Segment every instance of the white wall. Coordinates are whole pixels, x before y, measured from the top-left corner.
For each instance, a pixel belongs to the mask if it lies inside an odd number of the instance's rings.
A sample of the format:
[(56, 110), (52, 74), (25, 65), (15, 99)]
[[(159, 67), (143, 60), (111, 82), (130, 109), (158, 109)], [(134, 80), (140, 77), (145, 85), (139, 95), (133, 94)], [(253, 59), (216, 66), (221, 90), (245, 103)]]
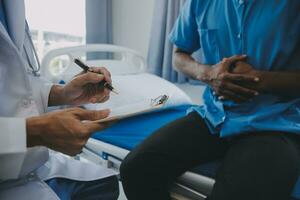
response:
[(147, 56), (149, 40), (150, 38), (150, 33), (153, 13), (154, 5), (155, 0), (112, 0), (113, 2), (113, 44), (119, 45), (131, 48), (140, 52), (143, 56)]
[[(119, 45), (131, 48), (141, 53), (145, 58), (147, 57), (148, 47), (152, 22), (155, 0), (112, 0), (113, 5), (113, 44)], [(191, 98), (196, 105), (202, 103), (201, 97), (203, 92), (204, 88), (203, 86), (195, 86), (187, 84), (178, 84), (176, 85), (186, 92)]]

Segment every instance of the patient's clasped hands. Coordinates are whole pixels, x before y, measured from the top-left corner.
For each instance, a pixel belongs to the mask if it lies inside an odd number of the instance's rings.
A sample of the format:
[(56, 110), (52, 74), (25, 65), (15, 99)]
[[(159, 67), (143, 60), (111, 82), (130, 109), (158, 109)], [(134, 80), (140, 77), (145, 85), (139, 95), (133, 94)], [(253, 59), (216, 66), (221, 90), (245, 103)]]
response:
[[(45, 146), (54, 150), (70, 155), (75, 155), (81, 152), (82, 149), (93, 132), (106, 128), (110, 124), (106, 123), (98, 123), (86, 122), (102, 119), (109, 115), (109, 110), (95, 111), (86, 110), (81, 108), (72, 108), (46, 114), (44, 115), (33, 117), (26, 119), (27, 147), (40, 146)], [(74, 77), (69, 83), (64, 86), (52, 86), (49, 98), (49, 106), (66, 105), (73, 105), (77, 106), (87, 103), (100, 103), (109, 99), (110, 92), (107, 88), (99, 87), (98, 83), (104, 80), (111, 84), (111, 74), (104, 68), (98, 67), (100, 68), (91, 68), (95, 73), (90, 72), (86, 73), (83, 72)]]
[(220, 100), (231, 100), (235, 102), (240, 103), (244, 102), (258, 95), (259, 95), (259, 87), (260, 77), (258, 72), (252, 68), (253, 67), (245, 62), (247, 55), (236, 55), (229, 58), (225, 58), (219, 63), (209, 68), (209, 70), (203, 75), (198, 79), (208, 84), (213, 90)]

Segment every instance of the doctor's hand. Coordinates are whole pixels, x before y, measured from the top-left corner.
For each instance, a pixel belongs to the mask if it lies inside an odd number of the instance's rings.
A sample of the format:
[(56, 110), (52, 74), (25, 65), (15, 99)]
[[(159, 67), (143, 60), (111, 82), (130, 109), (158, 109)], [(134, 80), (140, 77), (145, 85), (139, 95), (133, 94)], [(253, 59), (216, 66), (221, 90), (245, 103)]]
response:
[(91, 67), (93, 72), (86, 72), (88, 73), (83, 72), (74, 77), (68, 84), (63, 87), (62, 92), (62, 97), (66, 103), (66, 104), (71, 105), (80, 105), (88, 103), (100, 103), (104, 102), (108, 100), (110, 95), (110, 90), (101, 86), (100, 87), (98, 82), (105, 81), (111, 84), (112, 83), (111, 76), (110, 72), (106, 68), (102, 67)]
[(252, 98), (258, 94), (258, 92), (254, 90), (247, 87), (246, 84), (242, 86), (239, 84), (240, 82), (247, 83), (254, 83), (258, 81), (258, 79), (255, 75), (251, 74), (239, 73), (231, 73), (230, 71), (232, 66), (234, 66), (237, 62), (246, 60), (247, 56), (243, 55), (237, 55), (229, 58), (225, 58), (219, 63), (211, 67), (204, 77), (198, 79), (206, 83), (213, 89), (214, 93), (218, 96), (221, 101), (226, 99), (231, 100), (235, 102), (240, 103), (244, 102)]
[(74, 108), (50, 113), (38, 117), (34, 117), (26, 119), (27, 139), (27, 147), (40, 146), (45, 146), (51, 149), (73, 156), (81, 152), (82, 149), (93, 132), (101, 130), (108, 127), (109, 123), (102, 123), (82, 122), (84, 121), (101, 119), (106, 117), (110, 114), (108, 110), (98, 111), (91, 111), (79, 108)]

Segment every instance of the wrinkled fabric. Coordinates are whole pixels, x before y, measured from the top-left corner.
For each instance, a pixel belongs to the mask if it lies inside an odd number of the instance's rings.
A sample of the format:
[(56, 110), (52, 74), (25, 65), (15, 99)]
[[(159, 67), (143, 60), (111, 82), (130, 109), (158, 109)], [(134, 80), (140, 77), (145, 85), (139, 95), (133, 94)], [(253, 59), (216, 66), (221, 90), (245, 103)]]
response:
[[(203, 63), (210, 65), (218, 63), (225, 57), (245, 54), (249, 56), (247, 62), (253, 66), (256, 70), (273, 71), (291, 71), (300, 69), (300, 0), (278, 1), (261, 0), (188, 0), (185, 5), (169, 37), (172, 42), (181, 49), (191, 53), (197, 51), (200, 47), (203, 52)], [(226, 137), (248, 132), (257, 131), (284, 131), (294, 133), (300, 133), (300, 98), (284, 98), (270, 94), (262, 94), (255, 98), (242, 104), (238, 104), (231, 101), (220, 101), (213, 93), (211, 89), (207, 87), (203, 95), (204, 105), (190, 109), (197, 111), (206, 121), (211, 130), (212, 134), (220, 134), (221, 137)]]

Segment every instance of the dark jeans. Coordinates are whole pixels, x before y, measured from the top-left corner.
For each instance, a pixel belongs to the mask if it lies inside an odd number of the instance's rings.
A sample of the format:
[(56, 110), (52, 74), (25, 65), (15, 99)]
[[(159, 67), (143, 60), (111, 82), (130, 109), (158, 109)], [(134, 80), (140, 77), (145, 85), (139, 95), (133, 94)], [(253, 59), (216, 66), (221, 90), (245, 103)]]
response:
[(187, 116), (171, 123), (162, 128), (148, 138), (128, 155), (121, 165), (121, 177), (123, 186), (126, 194), (129, 200), (166, 200), (170, 199), (168, 189), (177, 177), (193, 167), (215, 160), (222, 159), (222, 164), (217, 173), (216, 182), (209, 200), (288, 200), (299, 175), (300, 160), (299, 153), (299, 140), (297, 135), (287, 133), (273, 132), (269, 132), (249, 133), (229, 139), (223, 139), (215, 135), (210, 134), (205, 122), (196, 113), (192, 113)]
[(118, 178), (115, 176), (111, 176), (109, 177), (93, 181), (78, 181), (62, 178), (57, 178), (51, 179), (45, 182), (48, 184), (61, 200), (117, 200), (119, 195), (119, 189)]

